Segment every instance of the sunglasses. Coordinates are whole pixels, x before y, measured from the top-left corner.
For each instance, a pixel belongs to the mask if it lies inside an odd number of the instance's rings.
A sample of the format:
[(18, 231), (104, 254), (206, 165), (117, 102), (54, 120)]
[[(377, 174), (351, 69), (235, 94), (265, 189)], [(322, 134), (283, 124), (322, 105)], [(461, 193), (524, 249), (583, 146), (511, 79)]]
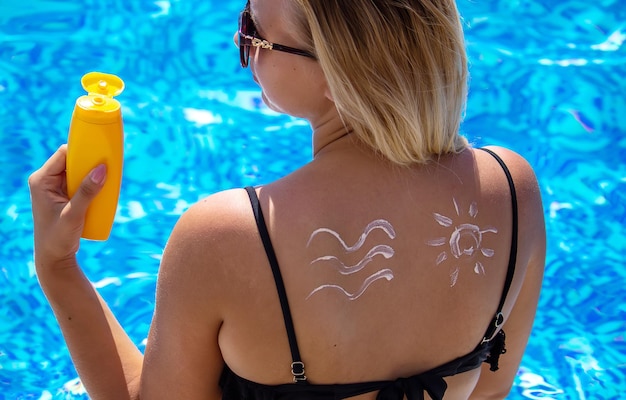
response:
[(246, 68), (249, 64), (250, 48), (252, 47), (271, 50), (275, 50), (311, 58), (316, 60), (316, 57), (310, 52), (279, 44), (270, 42), (257, 35), (257, 29), (250, 15), (250, 1), (248, 0), (246, 6), (240, 15), (238, 35), (239, 35), (240, 60), (242, 68)]

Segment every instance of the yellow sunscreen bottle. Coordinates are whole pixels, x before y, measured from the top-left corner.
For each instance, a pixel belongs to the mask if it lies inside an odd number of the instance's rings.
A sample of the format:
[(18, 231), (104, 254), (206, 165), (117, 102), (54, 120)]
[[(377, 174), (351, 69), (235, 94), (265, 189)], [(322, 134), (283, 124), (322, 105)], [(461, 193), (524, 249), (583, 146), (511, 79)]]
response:
[(93, 72), (82, 76), (81, 85), (89, 93), (78, 98), (75, 105), (70, 125), (66, 165), (67, 187), (69, 198), (73, 197), (82, 181), (92, 169), (101, 164), (106, 164), (106, 180), (104, 186), (89, 206), (82, 235), (83, 238), (95, 240), (105, 240), (109, 237), (117, 207), (121, 184), (123, 161), (123, 126), (120, 103), (113, 98), (124, 90), (124, 82), (115, 75)]

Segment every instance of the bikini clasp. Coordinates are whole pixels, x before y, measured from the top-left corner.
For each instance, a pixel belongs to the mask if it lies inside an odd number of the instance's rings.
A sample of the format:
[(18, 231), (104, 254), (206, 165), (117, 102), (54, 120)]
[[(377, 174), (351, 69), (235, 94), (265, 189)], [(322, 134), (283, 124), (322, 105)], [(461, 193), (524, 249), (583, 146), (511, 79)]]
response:
[(291, 367), (291, 372), (293, 376), (293, 380), (295, 383), (304, 381), (308, 380), (305, 374), (305, 370), (304, 363), (300, 361), (296, 361), (298, 362), (292, 362)]
[(504, 317), (502, 312), (498, 312), (494, 318), (493, 321), (493, 332), (489, 337), (485, 336), (481, 342), (481, 344), (483, 344), (489, 342), (495, 337), (496, 333), (497, 330), (503, 325), (504, 321)]

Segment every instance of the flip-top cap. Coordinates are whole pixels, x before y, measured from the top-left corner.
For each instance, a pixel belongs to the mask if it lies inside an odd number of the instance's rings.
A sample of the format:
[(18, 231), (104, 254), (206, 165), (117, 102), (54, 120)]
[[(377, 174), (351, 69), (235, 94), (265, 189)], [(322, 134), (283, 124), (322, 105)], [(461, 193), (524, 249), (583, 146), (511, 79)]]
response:
[(74, 117), (90, 123), (99, 124), (107, 124), (119, 122), (121, 119), (120, 103), (113, 98), (122, 92), (124, 88), (124, 83), (120, 78), (115, 75), (97, 72), (91, 72), (84, 75), (81, 80), (81, 84), (88, 94), (82, 96), (77, 99), (74, 111)]
[(106, 96), (111, 98), (120, 94), (124, 89), (124, 82), (116, 75), (97, 72), (91, 72), (84, 75), (81, 80), (82, 87), (91, 95), (94, 94)]

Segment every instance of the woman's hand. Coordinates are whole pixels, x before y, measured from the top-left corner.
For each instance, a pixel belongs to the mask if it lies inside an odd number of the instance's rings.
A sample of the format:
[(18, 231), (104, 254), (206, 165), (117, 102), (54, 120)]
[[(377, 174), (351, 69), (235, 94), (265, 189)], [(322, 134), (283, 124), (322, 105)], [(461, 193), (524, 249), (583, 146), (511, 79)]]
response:
[(42, 167), (31, 175), (28, 182), (30, 188), (34, 229), (35, 264), (38, 271), (44, 268), (49, 269), (76, 266), (75, 255), (78, 250), (85, 219), (86, 212), (90, 203), (103, 186), (106, 176), (106, 167), (102, 164), (93, 169), (84, 179), (72, 199), (67, 198), (66, 163), (67, 145), (62, 145), (46, 162)]

